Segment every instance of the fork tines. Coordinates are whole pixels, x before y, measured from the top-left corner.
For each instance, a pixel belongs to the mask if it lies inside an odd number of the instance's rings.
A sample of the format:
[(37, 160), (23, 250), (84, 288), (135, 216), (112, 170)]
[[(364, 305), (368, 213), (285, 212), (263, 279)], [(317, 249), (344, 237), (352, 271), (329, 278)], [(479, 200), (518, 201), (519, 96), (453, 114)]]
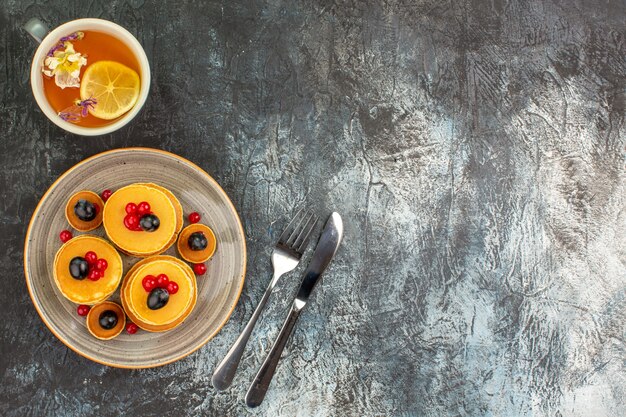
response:
[(305, 249), (312, 232), (319, 218), (310, 210), (302, 208), (296, 213), (279, 238), (278, 243), (287, 247), (301, 255), (303, 250)]

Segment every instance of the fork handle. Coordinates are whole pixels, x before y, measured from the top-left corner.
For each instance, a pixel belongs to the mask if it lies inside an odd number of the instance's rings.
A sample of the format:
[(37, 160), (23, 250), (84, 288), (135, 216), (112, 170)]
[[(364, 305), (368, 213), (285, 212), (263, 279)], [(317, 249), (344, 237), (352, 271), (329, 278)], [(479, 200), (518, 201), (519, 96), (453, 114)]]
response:
[(214, 372), (212, 378), (212, 385), (219, 391), (224, 390), (230, 386), (238, 367), (247, 343), (257, 321), (273, 290), (273, 286), (269, 285), (254, 312), (242, 332)]
[(261, 404), (265, 396), (270, 384), (281, 356), (283, 350), (293, 330), (302, 309), (297, 307), (294, 303), (281, 329), (279, 334), (268, 355), (265, 359), (255, 378), (251, 384), (245, 399), (247, 407), (255, 407)]

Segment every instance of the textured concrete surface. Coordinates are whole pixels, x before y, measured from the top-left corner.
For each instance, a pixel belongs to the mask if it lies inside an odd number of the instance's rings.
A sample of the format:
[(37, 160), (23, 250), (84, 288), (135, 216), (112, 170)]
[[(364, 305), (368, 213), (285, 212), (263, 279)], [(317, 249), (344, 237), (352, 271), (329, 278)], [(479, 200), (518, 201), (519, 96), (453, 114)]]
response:
[[(1, 249), (0, 416), (172, 415), (375, 416), (626, 416), (626, 259), (624, 202), (626, 7), (623, 1), (540, 0), (335, 2), (329, 1), (206, 2), (186, 0), (163, 3), (136, 1), (5, 1), (0, 4)], [(225, 329), (203, 349), (176, 364), (145, 371), (117, 370), (94, 364), (68, 350), (47, 330), (32, 307), (22, 275), (22, 238), (36, 202), (57, 176), (83, 158), (108, 149), (135, 145), (155, 147), (175, 152), (201, 165), (226, 188), (244, 221), (250, 253), (248, 279), (239, 304)], [(89, 139), (66, 134), (50, 123), (36, 107), (27, 78), (34, 45), (19, 28), (31, 16), (43, 17), (51, 26), (78, 17), (101, 17), (125, 25), (144, 45), (153, 69), (152, 94), (137, 120), (115, 134)], [(285, 280), (258, 326), (233, 388), (218, 394), (210, 385), (210, 373), (243, 327), (270, 278), (269, 249), (284, 218), (306, 200), (324, 212), (334, 208), (344, 216), (347, 231), (344, 244), (300, 322), (262, 407), (248, 411), (241, 402), (248, 384), (275, 336), (298, 283), (296, 274)]]

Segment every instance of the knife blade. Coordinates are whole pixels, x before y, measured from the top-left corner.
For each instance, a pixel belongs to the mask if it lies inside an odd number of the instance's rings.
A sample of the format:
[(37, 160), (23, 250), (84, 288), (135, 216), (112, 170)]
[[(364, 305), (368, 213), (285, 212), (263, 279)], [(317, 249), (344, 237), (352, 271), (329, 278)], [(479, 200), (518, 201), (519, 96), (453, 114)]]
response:
[(333, 211), (325, 225), (323, 231), (314, 251), (312, 258), (303, 275), (303, 279), (293, 304), (277, 338), (250, 386), (245, 399), (247, 407), (255, 407), (261, 404), (269, 387), (282, 352), (294, 328), (300, 313), (308, 301), (312, 291), (336, 253), (343, 237), (343, 225), (341, 216)]
[(307, 302), (314, 287), (333, 258), (340, 244), (343, 233), (343, 225), (341, 216), (334, 211), (330, 216), (326, 223), (321, 236), (318, 242), (309, 265), (303, 274), (302, 282), (293, 305), (298, 309), (302, 309)]

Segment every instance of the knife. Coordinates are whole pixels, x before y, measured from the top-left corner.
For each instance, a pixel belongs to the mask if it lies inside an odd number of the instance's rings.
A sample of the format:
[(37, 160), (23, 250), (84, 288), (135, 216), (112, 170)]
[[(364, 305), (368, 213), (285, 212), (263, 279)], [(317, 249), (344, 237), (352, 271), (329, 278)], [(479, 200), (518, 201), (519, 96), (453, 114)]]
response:
[(255, 407), (261, 404), (266, 394), (283, 350), (294, 328), (300, 313), (306, 304), (313, 289), (334, 256), (340, 244), (343, 233), (343, 225), (341, 216), (334, 211), (327, 221), (316, 247), (311, 261), (303, 275), (302, 282), (292, 306), (276, 340), (253, 381), (246, 395), (245, 402), (248, 407)]

